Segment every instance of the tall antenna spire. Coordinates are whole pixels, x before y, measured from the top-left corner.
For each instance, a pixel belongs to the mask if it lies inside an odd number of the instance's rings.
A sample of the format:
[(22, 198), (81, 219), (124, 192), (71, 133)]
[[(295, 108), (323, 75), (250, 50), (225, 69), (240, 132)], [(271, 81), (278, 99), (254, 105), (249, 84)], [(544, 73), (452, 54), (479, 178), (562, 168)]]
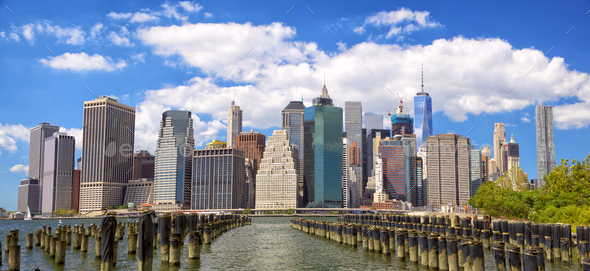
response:
[(422, 83), (421, 88), (422, 86), (422, 92), (424, 92), (423, 77), (423, 62), (422, 64)]
[(324, 87), (325, 85), (325, 70), (324, 72)]

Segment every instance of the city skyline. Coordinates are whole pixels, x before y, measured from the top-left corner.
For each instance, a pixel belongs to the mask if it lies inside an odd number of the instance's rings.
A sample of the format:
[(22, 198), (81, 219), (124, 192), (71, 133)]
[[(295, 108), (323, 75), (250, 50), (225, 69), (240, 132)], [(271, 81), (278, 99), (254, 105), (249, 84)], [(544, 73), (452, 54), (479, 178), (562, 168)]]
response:
[[(122, 103), (137, 108), (137, 124), (135, 132), (135, 150), (147, 149), (153, 155), (157, 141), (158, 119), (162, 112), (171, 109), (192, 111), (195, 116), (195, 133), (196, 149), (213, 139), (225, 140), (227, 107), (232, 99), (244, 109), (244, 130), (254, 129), (268, 136), (273, 130), (280, 129), (280, 111), (290, 101), (303, 99), (304, 106), (310, 106), (325, 73), (336, 106), (343, 108), (346, 101), (361, 101), (366, 113), (386, 114), (396, 97), (387, 91), (399, 92), (409, 110), (415, 111), (410, 101), (420, 88), (420, 64), (424, 62), (425, 84), (433, 103), (434, 135), (451, 131), (470, 138), (472, 145), (492, 144), (493, 123), (505, 123), (507, 133), (514, 134), (520, 145), (520, 165), (531, 179), (537, 178), (534, 109), (536, 104), (553, 105), (555, 125), (555, 157), (557, 164), (561, 158), (582, 160), (588, 155), (589, 143), (579, 141), (588, 133), (589, 116), (583, 92), (588, 86), (589, 55), (581, 46), (588, 16), (584, 4), (576, 3), (559, 7), (537, 6), (538, 19), (533, 19), (533, 31), (543, 31), (542, 39), (510, 27), (522, 24), (522, 18), (491, 26), (484, 24), (476, 31), (465, 24), (457, 13), (468, 14), (470, 9), (477, 10), (474, 3), (455, 11), (437, 4), (408, 3), (402, 7), (375, 3), (355, 11), (345, 10), (329, 11), (325, 2), (309, 6), (314, 14), (298, 4), (285, 16), (290, 7), (274, 3), (261, 9), (263, 16), (259, 18), (239, 14), (243, 4), (223, 8), (210, 4), (193, 2), (191, 12), (175, 2), (170, 4), (178, 16), (167, 16), (159, 4), (142, 3), (145, 14), (158, 18), (141, 22), (130, 17), (141, 8), (125, 3), (114, 10), (106, 5), (90, 9), (90, 5), (59, 11), (45, 3), (33, 8), (17, 2), (9, 5), (14, 15), (5, 9), (6, 16), (0, 16), (0, 42), (7, 50), (0, 55), (5, 64), (0, 77), (5, 83), (5, 102), (0, 112), (0, 177), (3, 181), (0, 187), (9, 193), (0, 206), (15, 210), (18, 182), (27, 177), (29, 142), (28, 130), (43, 122), (59, 125), (67, 133), (76, 137), (76, 158), (81, 157), (83, 123), (81, 105), (101, 94), (120, 96)], [(165, 44), (154, 37), (170, 33), (173, 42), (178, 41), (177, 27), (207, 38), (213, 27), (246, 33), (249, 43), (233, 40), (229, 35), (212, 47), (199, 44), (190, 50)], [(215, 64), (211, 61), (191, 58), (191, 52), (217, 54), (215, 47), (228, 42), (236, 51)], [(295, 71), (294, 64), (309, 63), (315, 71), (296, 73), (289, 79), (270, 72), (264, 65)], [(504, 60), (487, 62), (468, 49), (461, 55), (440, 53), (446, 48), (466, 48), (470, 46), (490, 52), (488, 57)], [(496, 16), (522, 12), (527, 3), (519, 3), (513, 10), (504, 12), (489, 6), (479, 22), (493, 22)], [(423, 26), (413, 17), (404, 22), (392, 22), (385, 19), (401, 10), (426, 20)], [(301, 42), (309, 47), (305, 58), (294, 58), (281, 53), (288, 50), (303, 51), (293, 42)], [(464, 59), (472, 59), (478, 65), (460, 72), (451, 62), (464, 66)], [(411, 23), (419, 29), (395, 34), (393, 30)], [(262, 61), (263, 66), (253, 66), (238, 53)], [(269, 39), (266, 45), (248, 44), (259, 37)], [(526, 55), (532, 63), (514, 60), (515, 55)], [(245, 68), (252, 68), (258, 79), (249, 78)], [(482, 84), (460, 80), (461, 76), (469, 76)], [(380, 62), (399, 57), (395, 65)], [(419, 57), (407, 57), (408, 50), (414, 50)], [(57, 36), (57, 26), (67, 35)], [(68, 71), (62, 63), (73, 63)], [(353, 74), (341, 68), (350, 69), (353, 60)], [(500, 66), (508, 73), (496, 73)], [(386, 117), (383, 127), (391, 127)], [(264, 57), (263, 51), (275, 52)], [(484, 78), (498, 78), (494, 83)], [(577, 26), (566, 36), (572, 25)]]

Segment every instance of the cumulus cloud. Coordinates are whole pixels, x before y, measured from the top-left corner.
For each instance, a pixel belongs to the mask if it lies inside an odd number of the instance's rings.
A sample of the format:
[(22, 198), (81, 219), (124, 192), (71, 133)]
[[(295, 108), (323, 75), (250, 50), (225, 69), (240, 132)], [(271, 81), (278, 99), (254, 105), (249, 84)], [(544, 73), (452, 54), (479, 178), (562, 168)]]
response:
[(16, 42), (20, 41), (20, 37), (17, 35), (19, 34), (17, 34), (13, 32), (14, 33), (10, 33), (9, 36), (9, 37), (15, 41), (18, 41)]
[(133, 15), (130, 13), (125, 13), (109, 12), (111, 13), (107, 14), (108, 17), (119, 20), (124, 19), (128, 19)]
[(137, 62), (145, 63), (145, 53), (136, 53), (131, 56), (132, 59), (135, 60), (134, 64), (139, 63)]
[(96, 23), (91, 29), (90, 35), (91, 39), (95, 39), (96, 37), (100, 35), (103, 30), (106, 30), (107, 26), (106, 28), (102, 23)]
[(213, 14), (209, 13), (210, 12), (205, 12), (204, 15), (206, 18), (210, 18), (213, 17)]
[(185, 21), (189, 18), (187, 16), (183, 16), (177, 11), (178, 5), (171, 5), (167, 3), (164, 4), (163, 4), (160, 6), (164, 9), (163, 10), (162, 12), (165, 17), (170, 18), (174, 17), (175, 19)]
[[(430, 13), (427, 11), (413, 11), (403, 7), (394, 11), (382, 11), (365, 19), (364, 25), (369, 25), (377, 27), (385, 26), (389, 28), (385, 37), (390, 38), (397, 35), (408, 34), (421, 29), (440, 27), (440, 23), (435, 21), (430, 17)], [(358, 34), (363, 34), (365, 31), (364, 27), (356, 27), (353, 31)]]
[(47, 23), (43, 31), (48, 33), (53, 34), (59, 39), (58, 42), (65, 42), (66, 44), (77, 45), (83, 44), (85, 41), (85, 31), (81, 30), (80, 26), (63, 28), (57, 25), (53, 26)]
[(200, 4), (192, 2), (186, 1), (181, 1), (183, 2), (179, 2), (180, 5), (185, 11), (190, 12), (197, 12), (201, 10), (202, 8), (202, 6)]
[[(319, 49), (315, 43), (294, 41), (295, 29), (278, 23), (260, 25), (228, 23), (224, 24), (186, 24), (179, 26), (138, 28), (137, 36), (144, 44), (152, 47), (154, 54), (162, 56), (167, 63), (181, 61), (186, 66), (199, 68), (204, 77), (196, 77), (181, 85), (146, 91), (144, 101), (139, 104), (136, 125), (136, 141), (153, 147), (162, 112), (170, 108), (187, 110), (193, 108), (193, 113), (207, 115), (207, 122), (199, 118), (199, 131), (195, 120), (196, 142), (204, 142), (213, 138), (208, 135), (222, 128), (230, 102), (234, 99), (244, 112), (244, 125), (262, 130), (280, 124), (280, 111), (290, 100), (298, 100), (303, 96), (306, 103), (319, 95), (325, 70), (328, 90), (336, 106), (343, 106), (345, 100), (361, 100), (364, 108), (373, 108), (373, 112), (386, 114), (395, 98), (385, 87), (399, 93), (404, 100), (411, 100), (415, 93), (420, 91), (421, 63), (424, 63), (424, 83), (433, 100), (433, 112), (442, 112), (453, 121), (467, 121), (469, 115), (484, 114), (494, 106), (490, 114), (517, 110), (546, 101), (554, 101), (562, 97), (577, 96), (583, 103), (562, 117), (562, 106), (555, 106), (554, 111), (557, 127), (582, 127), (590, 122), (590, 79), (588, 74), (569, 70), (562, 57), (547, 58), (543, 52), (529, 48), (515, 49), (506, 41), (497, 38), (471, 39), (460, 37), (436, 40), (426, 45), (403, 46), (365, 42), (348, 46), (354, 55), (347, 50), (345, 44), (339, 44), (337, 52), (327, 53)], [(234, 82), (230, 88), (215, 83), (220, 80)], [(413, 113), (413, 103), (406, 103)], [(534, 91), (535, 99), (530, 98)], [(514, 90), (506, 94), (514, 86)]]
[(141, 23), (151, 21), (155, 21), (159, 20), (159, 18), (153, 15), (147, 14), (148, 13), (136, 12), (131, 18), (130, 22), (133, 23)]
[(0, 149), (5, 149), (12, 153), (16, 151), (17, 149), (16, 143), (18, 140), (23, 141), (29, 141), (29, 137), (30, 133), (28, 128), (27, 128), (22, 125), (4, 125), (0, 123)]
[(126, 28), (127, 27), (121, 27), (119, 33), (117, 33), (113, 31), (110, 32), (108, 36), (112, 43), (117, 45), (126, 47), (130, 47), (134, 46), (134, 43), (130, 42), (129, 38), (128, 37), (130, 33)]
[(25, 39), (32, 44), (34, 41), (34, 34), (32, 31), (35, 27), (35, 25), (33, 24), (28, 24), (21, 27), (21, 32)]
[(57, 69), (66, 69), (68, 68), (72, 70), (77, 71), (100, 70), (111, 71), (115, 69), (121, 69), (127, 66), (126, 62), (123, 59), (118, 62), (114, 62), (110, 57), (104, 57), (98, 54), (91, 56), (85, 53), (65, 53), (59, 56), (53, 57), (49, 57), (46, 59), (42, 59), (38, 61), (47, 66)]
[(15, 173), (23, 173), (28, 174), (29, 169), (29, 165), (25, 166), (21, 164), (18, 164), (11, 167), (9, 171)]
[(520, 121), (521, 120), (523, 122), (528, 123), (526, 122), (531, 122), (531, 120), (527, 117), (521, 117)]
[(5, 38), (5, 32), (3, 31), (0, 32), (0, 37)]

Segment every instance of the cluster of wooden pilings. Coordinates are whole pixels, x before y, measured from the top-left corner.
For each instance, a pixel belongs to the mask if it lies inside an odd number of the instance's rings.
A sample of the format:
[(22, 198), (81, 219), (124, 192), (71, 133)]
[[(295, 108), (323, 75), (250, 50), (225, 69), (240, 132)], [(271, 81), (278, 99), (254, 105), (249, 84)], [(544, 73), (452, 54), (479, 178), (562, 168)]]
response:
[[(119, 243), (127, 234), (128, 254), (137, 254), (138, 264), (138, 270), (152, 270), (153, 254), (154, 249), (160, 244), (162, 264), (180, 265), (180, 253), (185, 240), (188, 235), (188, 259), (200, 259), (200, 244), (211, 244), (212, 240), (229, 230), (237, 227), (251, 224), (251, 218), (241, 215), (223, 214), (219, 215), (209, 214), (204, 215), (194, 214), (165, 214), (156, 218), (154, 212), (141, 214), (138, 222), (117, 222), (114, 215), (103, 216), (100, 227), (93, 224), (87, 227), (83, 225), (59, 225), (52, 235), (52, 228), (44, 226), (34, 232), (26, 235), (26, 249), (31, 250), (37, 247), (57, 264), (65, 264), (66, 252), (68, 248), (81, 253), (88, 253), (89, 238), (94, 239), (94, 251), (95, 257), (101, 259), (101, 270), (113, 270), (116, 265)], [(9, 253), (9, 263), (8, 270), (20, 270), (21, 252), (21, 247), (18, 243), (19, 229), (10, 231), (6, 236), (4, 252)], [(2, 253), (0, 249), (0, 267), (1, 265)]]
[(291, 226), (305, 233), (328, 239), (337, 243), (357, 247), (362, 246), (363, 250), (395, 256), (402, 261), (407, 261), (434, 269), (449, 270), (484, 271), (484, 250), (492, 249), (492, 253), (497, 270), (506, 270), (507, 266), (511, 270), (545, 270), (545, 261), (560, 261), (565, 265), (571, 264), (573, 255), (577, 257), (578, 263), (583, 265), (583, 270), (590, 270), (590, 260), (587, 241), (590, 237), (590, 227), (586, 228), (578, 225), (576, 242), (572, 241), (571, 225), (561, 224), (541, 224), (526, 222), (499, 220), (492, 220), (486, 216), (481, 220), (469, 217), (449, 216), (412, 216), (388, 214), (377, 215), (367, 214), (344, 214), (334, 222), (291, 218)]

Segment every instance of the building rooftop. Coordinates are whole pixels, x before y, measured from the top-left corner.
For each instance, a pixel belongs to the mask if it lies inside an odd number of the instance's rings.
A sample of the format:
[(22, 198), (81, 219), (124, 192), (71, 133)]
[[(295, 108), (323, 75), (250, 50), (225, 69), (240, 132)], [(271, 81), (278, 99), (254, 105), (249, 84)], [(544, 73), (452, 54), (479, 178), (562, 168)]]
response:
[(283, 109), (305, 109), (303, 102), (299, 101), (292, 101)]

